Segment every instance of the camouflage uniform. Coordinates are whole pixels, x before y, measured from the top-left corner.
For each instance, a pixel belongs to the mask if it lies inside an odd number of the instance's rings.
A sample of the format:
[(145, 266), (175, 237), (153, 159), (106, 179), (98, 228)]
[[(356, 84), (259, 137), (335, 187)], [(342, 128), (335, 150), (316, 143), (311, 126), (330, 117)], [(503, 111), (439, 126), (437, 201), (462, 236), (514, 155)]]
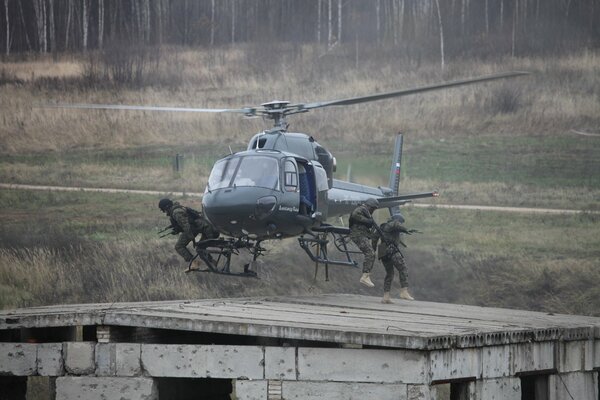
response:
[(350, 215), (349, 222), (350, 232), (349, 236), (350, 238), (364, 254), (363, 273), (371, 273), (375, 259), (374, 245), (373, 243), (374, 235), (372, 231), (373, 218), (371, 213), (366, 205), (362, 204), (352, 211)]
[(188, 244), (193, 241), (198, 234), (202, 234), (200, 240), (204, 240), (218, 237), (219, 235), (208, 221), (201, 217), (191, 221), (185, 208), (175, 201), (172, 207), (167, 211), (167, 215), (170, 217), (171, 223), (174, 227), (178, 227), (181, 231), (178, 239), (175, 245), (175, 250), (188, 262), (194, 257), (187, 248)]
[[(403, 256), (399, 249), (403, 244), (400, 238), (400, 233), (410, 233), (399, 221), (393, 219), (385, 223), (380, 226), (383, 236), (378, 247), (378, 257), (382, 262), (386, 271), (386, 275), (384, 281), (384, 292), (390, 291), (394, 275), (394, 267), (399, 271), (401, 287), (404, 288), (408, 287), (408, 277), (406, 264)], [(390, 242), (395, 244), (395, 246), (388, 244)]]

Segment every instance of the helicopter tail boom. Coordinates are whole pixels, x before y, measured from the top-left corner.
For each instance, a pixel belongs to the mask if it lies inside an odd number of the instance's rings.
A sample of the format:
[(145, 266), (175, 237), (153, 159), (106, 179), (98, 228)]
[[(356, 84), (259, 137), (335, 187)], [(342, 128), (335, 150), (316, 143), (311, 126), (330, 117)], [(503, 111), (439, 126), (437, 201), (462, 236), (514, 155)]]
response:
[[(401, 173), (401, 163), (403, 143), (403, 135), (399, 132), (396, 137), (394, 151), (390, 170), (389, 183), (389, 187), (391, 190), (390, 195), (394, 196), (398, 195)], [(388, 208), (391, 216), (398, 215), (403, 219), (402, 215), (400, 211), (399, 205), (389, 205)]]

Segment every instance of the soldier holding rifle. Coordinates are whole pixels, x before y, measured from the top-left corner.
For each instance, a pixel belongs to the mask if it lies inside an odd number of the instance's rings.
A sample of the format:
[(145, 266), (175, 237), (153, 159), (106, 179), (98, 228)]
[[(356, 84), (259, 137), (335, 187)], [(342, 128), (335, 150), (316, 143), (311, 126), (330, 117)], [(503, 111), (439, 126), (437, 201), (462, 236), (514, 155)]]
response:
[(408, 292), (408, 277), (406, 264), (402, 253), (398, 245), (406, 246), (401, 239), (401, 234), (421, 233), (416, 230), (407, 230), (402, 224), (400, 220), (401, 216), (393, 216), (385, 223), (378, 227), (375, 223), (374, 225), (377, 235), (381, 240), (378, 247), (378, 256), (385, 268), (386, 274), (384, 281), (384, 293), (382, 303), (387, 304), (393, 303), (390, 297), (391, 286), (394, 275), (394, 269), (398, 269), (401, 286), (399, 298), (407, 300), (415, 300)]

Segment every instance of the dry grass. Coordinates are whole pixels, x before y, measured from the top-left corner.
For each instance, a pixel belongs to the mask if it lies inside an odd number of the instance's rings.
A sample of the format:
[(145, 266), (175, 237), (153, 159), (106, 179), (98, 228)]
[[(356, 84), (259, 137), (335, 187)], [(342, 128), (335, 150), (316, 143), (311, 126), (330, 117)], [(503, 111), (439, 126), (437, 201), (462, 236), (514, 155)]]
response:
[(33, 60), (18, 62), (1, 62), (0, 69), (22, 81), (28, 83), (34, 82), (40, 78), (76, 78), (80, 76), (83, 70), (82, 60), (71, 59), (62, 59), (54, 62), (50, 56), (41, 56)]
[[(402, 129), (419, 136), (436, 135), (472, 134), (483, 132), (542, 135), (560, 133), (573, 129), (600, 130), (600, 57), (595, 53), (587, 52), (554, 60), (539, 58), (501, 60), (497, 62), (464, 62), (451, 64), (443, 77), (435, 65), (416, 67), (372, 59), (361, 61), (358, 68), (316, 57), (306, 48), (294, 58), (284, 56), (271, 64), (260, 63), (253, 47), (201, 52), (162, 49), (163, 60), (156, 74), (164, 74), (167, 84), (173, 68), (178, 78), (175, 87), (161, 84), (139, 90), (110, 87), (86, 87), (72, 75), (77, 68), (70, 59), (50, 69), (47, 60), (23, 64), (23, 73), (17, 63), (4, 66), (13, 73), (31, 77), (46, 73), (61, 78), (57, 80), (29, 79), (25, 85), (5, 85), (0, 87), (2, 152), (7, 153), (84, 148), (128, 147), (151, 144), (181, 144), (247, 140), (249, 133), (266, 126), (258, 120), (247, 120), (229, 115), (208, 115), (161, 113), (87, 111), (35, 108), (34, 105), (52, 103), (111, 103), (205, 107), (236, 107), (259, 104), (275, 98), (302, 101), (342, 98), (415, 86), (440, 81), (515, 69), (536, 70), (534, 76), (503, 83), (493, 83), (332, 110), (320, 110), (308, 115), (291, 119), (292, 129), (317, 133), (317, 139), (342, 139), (355, 142), (367, 140), (379, 142), (392, 132)], [(490, 99), (496, 97), (503, 87), (519, 87), (522, 93), (520, 105), (509, 113), (499, 113), (489, 109)]]
[(173, 172), (170, 166), (128, 166), (92, 163), (79, 164), (75, 165), (55, 163), (38, 165), (16, 162), (18, 163), (0, 163), (0, 182), (27, 182), (31, 184), (65, 186), (135, 189), (165, 191), (202, 192), (206, 184), (210, 170), (206, 169), (200, 170), (191, 166), (178, 173)]
[[(335, 292), (367, 293), (357, 284), (358, 270), (345, 272), (339, 269), (332, 271), (332, 282), (324, 282), (321, 275), (317, 282), (312, 281), (313, 267), (307, 266), (302, 254), (295, 249), (290, 252), (292, 242), (277, 243), (268, 263), (263, 263), (258, 268), (262, 279), (228, 278), (211, 274), (198, 273), (189, 275), (183, 273), (184, 264), (174, 253), (168, 240), (149, 240), (133, 236), (123, 238), (118, 242), (110, 241), (102, 243), (84, 242), (78, 246), (62, 248), (37, 247), (18, 249), (0, 249), (0, 301), (0, 308), (7, 308), (65, 303), (132, 301), (207, 298)], [(287, 252), (284, 258), (281, 252)]]

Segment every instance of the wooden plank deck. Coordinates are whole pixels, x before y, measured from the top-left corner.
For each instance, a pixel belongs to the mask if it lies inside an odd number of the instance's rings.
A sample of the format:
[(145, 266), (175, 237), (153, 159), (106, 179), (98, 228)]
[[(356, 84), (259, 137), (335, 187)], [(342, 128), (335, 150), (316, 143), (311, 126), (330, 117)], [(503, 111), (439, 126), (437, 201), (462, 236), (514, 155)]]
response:
[(600, 337), (600, 318), (570, 315), (558, 315), (536, 312), (429, 302), (397, 300), (395, 304), (382, 305), (379, 298), (355, 295), (331, 294), (314, 296), (244, 298), (129, 303), (62, 305), (2, 311), (0, 315), (0, 330), (23, 328), (37, 328), (82, 325), (109, 325), (195, 331), (247, 336), (318, 341), (343, 344), (428, 350), (453, 347), (469, 347), (549, 340), (580, 340)]

